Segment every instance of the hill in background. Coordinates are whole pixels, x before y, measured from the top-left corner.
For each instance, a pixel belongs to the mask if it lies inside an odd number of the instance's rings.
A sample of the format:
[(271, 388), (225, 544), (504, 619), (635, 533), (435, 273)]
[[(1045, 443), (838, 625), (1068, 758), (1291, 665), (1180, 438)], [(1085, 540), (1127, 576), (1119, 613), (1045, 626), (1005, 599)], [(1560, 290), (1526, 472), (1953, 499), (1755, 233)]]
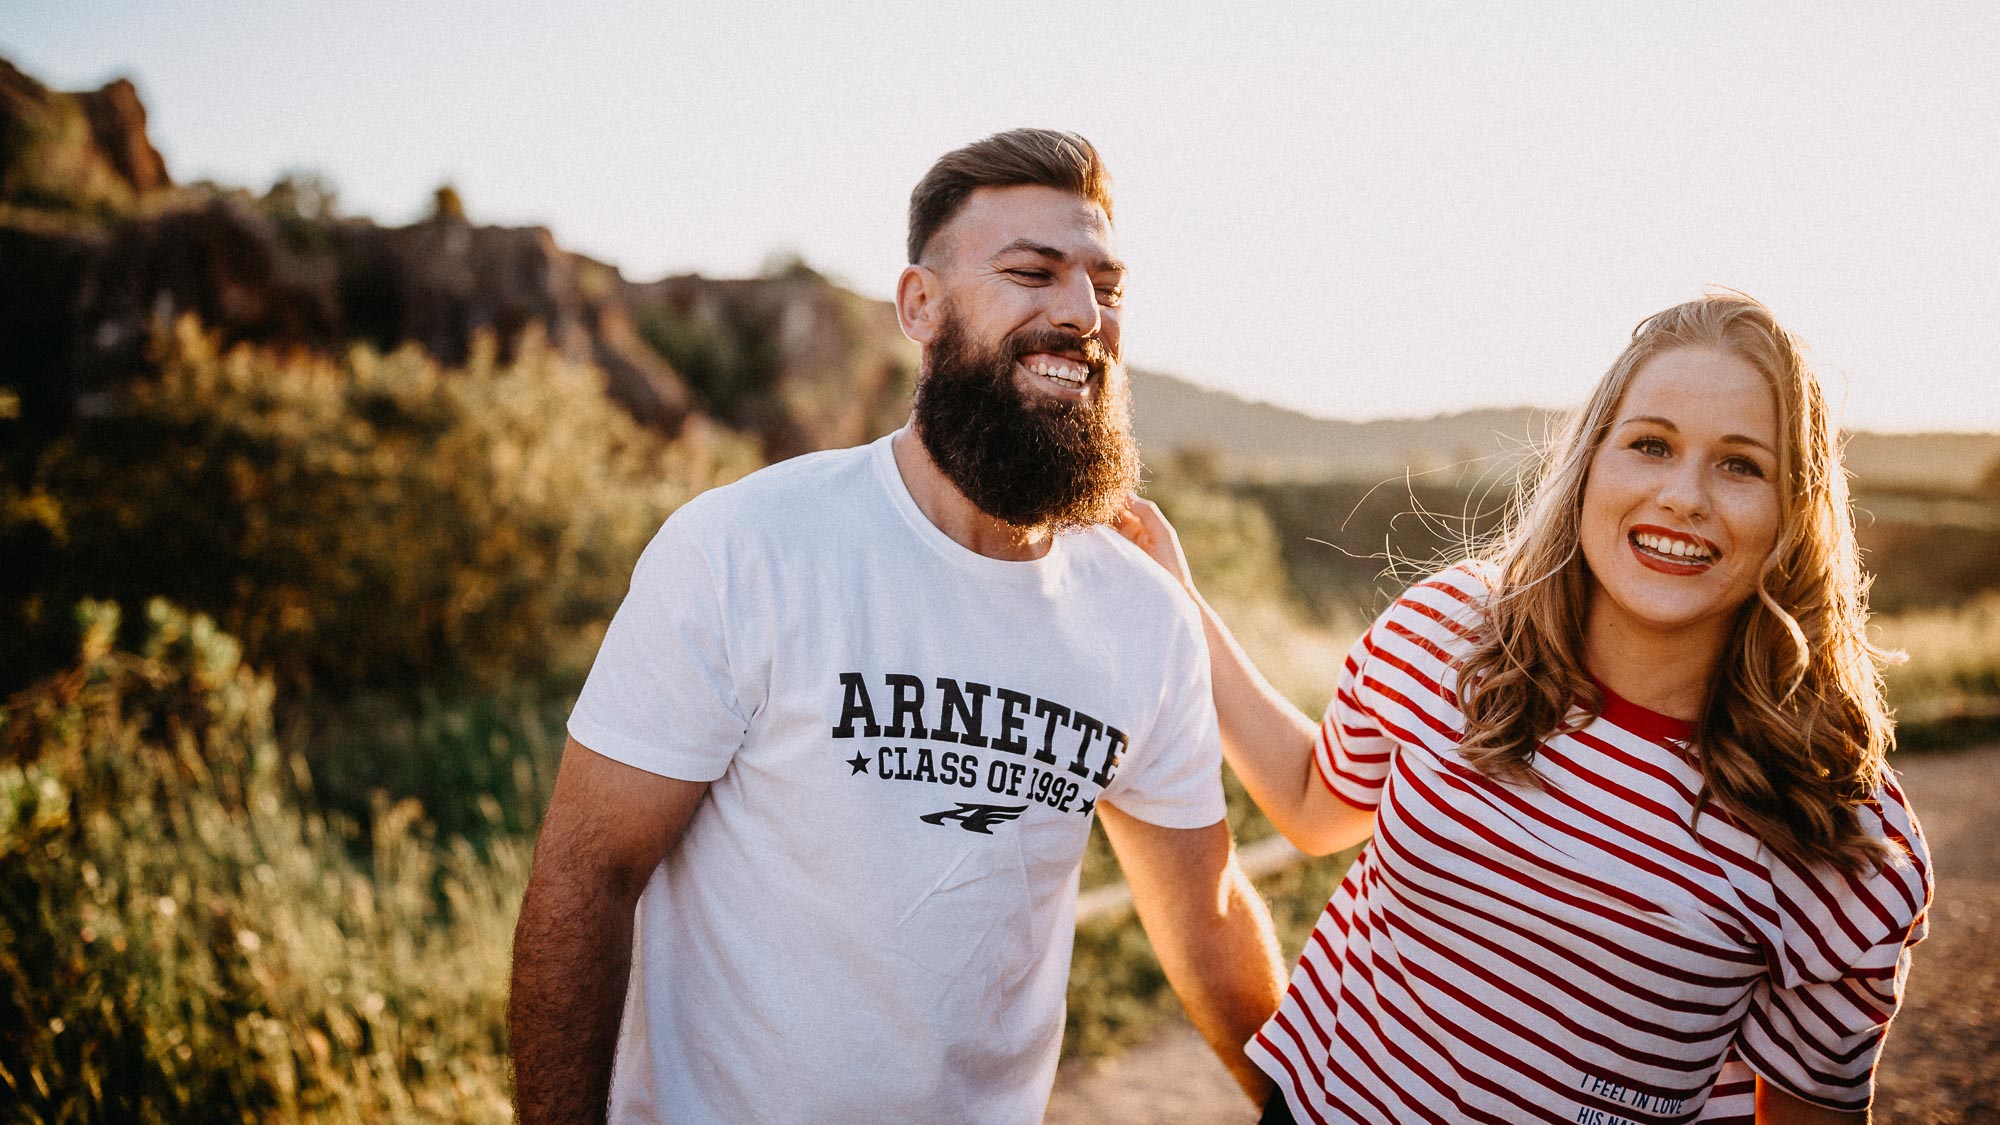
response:
[[(1427, 417), (1356, 422), (1321, 418), (1265, 403), (1253, 402), (1161, 373), (1134, 371), (1134, 427), (1150, 457), (1177, 450), (1198, 450), (1218, 460), (1224, 474), (1280, 480), (1355, 479), (1377, 481), (1413, 474), (1448, 484), (1470, 479), (1504, 480), (1531, 461), (1535, 450), (1554, 437), (1563, 418), (1559, 412), (1529, 407), (1471, 410)], [(1851, 433), (1845, 461), (1859, 485), (1869, 488), (1969, 494), (1991, 487), (2000, 476), (2000, 433), (1871, 433)]]
[(1510, 477), (1552, 433), (1550, 427), (1561, 420), (1555, 413), (1532, 408), (1488, 409), (1449, 413), (1423, 419), (1391, 419), (1364, 423), (1322, 418), (1208, 389), (1167, 374), (1133, 371), (1134, 428), (1150, 457), (1165, 451), (1192, 450), (1216, 459), (1225, 475), (1278, 479), (1385, 479), (1409, 473), (1453, 482), (1465, 475)]

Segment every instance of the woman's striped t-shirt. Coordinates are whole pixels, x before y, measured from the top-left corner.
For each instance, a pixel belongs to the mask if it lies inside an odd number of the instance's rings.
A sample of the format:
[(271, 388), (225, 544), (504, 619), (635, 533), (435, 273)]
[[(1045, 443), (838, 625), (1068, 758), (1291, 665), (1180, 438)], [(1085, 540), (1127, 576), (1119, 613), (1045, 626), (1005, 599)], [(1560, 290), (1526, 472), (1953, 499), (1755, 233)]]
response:
[(1908, 858), (1860, 877), (1778, 859), (1712, 803), (1693, 816), (1702, 778), (1684, 754), (1688, 725), (1614, 698), (1586, 729), (1549, 739), (1534, 759), (1542, 790), (1488, 780), (1460, 760), (1454, 665), (1479, 625), (1489, 571), (1467, 563), (1411, 588), (1354, 646), (1318, 736), (1320, 776), (1341, 800), (1376, 813), (1376, 834), (1347, 874), (1306, 945), (1283, 1005), (1248, 1046), (1302, 1122), (1752, 1122), (1755, 1075), (1815, 1104), (1853, 1111), (1866, 1106), (1884, 1029), (1901, 999), (1911, 946), (1925, 934), (1930, 864), (1918, 826), (1892, 779), (1860, 815), (1867, 829), (1899, 844)]

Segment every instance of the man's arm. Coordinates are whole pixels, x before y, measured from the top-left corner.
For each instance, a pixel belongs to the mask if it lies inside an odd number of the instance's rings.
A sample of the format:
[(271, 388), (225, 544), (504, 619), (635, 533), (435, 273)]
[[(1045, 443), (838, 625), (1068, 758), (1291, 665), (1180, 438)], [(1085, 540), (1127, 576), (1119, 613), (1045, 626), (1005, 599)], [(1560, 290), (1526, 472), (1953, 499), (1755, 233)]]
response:
[(1189, 1016), (1256, 1106), (1265, 1104), (1274, 1087), (1242, 1051), (1245, 1044), (1278, 1007), (1286, 982), (1281, 957), (1267, 908), (1237, 864), (1232, 840), (1224, 821), (1201, 829), (1162, 828), (1100, 803), (1098, 813), (1132, 891), (1135, 908), (1169, 980)]
[(523, 1125), (605, 1121), (614, 1047), (627, 988), (636, 902), (652, 872), (679, 840), (708, 786), (653, 774), (597, 754), (572, 739), (566, 743), (554, 792), (541, 830), (515, 934), (508, 1015), (518, 1115)]

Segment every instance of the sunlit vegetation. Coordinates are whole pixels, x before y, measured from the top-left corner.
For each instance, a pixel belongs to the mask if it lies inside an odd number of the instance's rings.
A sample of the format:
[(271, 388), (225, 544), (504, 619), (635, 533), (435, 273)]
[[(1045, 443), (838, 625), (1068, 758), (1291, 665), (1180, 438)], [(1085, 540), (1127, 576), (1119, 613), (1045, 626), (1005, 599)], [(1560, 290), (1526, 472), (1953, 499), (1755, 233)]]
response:
[(157, 344), (158, 377), (139, 383), (116, 406), (81, 419), (55, 443), (28, 452), (0, 486), (0, 549), (11, 561), (0, 583), (0, 614), (14, 643), (0, 660), (0, 684), (20, 682), (63, 650), (70, 606), (82, 596), (135, 605), (156, 594), (212, 616), (243, 644), (250, 660), (289, 688), (341, 693), (362, 689), (491, 687), (586, 667), (600, 630), (623, 593), (632, 560), (668, 512), (694, 493), (755, 465), (742, 440), (668, 442), (635, 423), (606, 399), (601, 375), (530, 338), (505, 365), (483, 337), (462, 368), (444, 369), (412, 347), (386, 354), (359, 347), (338, 360), (240, 347), (225, 350), (187, 319)]
[[(145, 607), (133, 647), (119, 647), (120, 609), (106, 602), (79, 606), (82, 641), (76, 662), (8, 703), (0, 734), (0, 1106), (0, 1121), (499, 1121), (507, 1118), (502, 1012), (509, 933), (530, 850), (524, 835), (491, 833), (482, 844), (436, 834), (417, 799), (385, 802), (370, 829), (317, 813), (308, 765), (282, 748), (273, 722), (274, 683), (242, 663), (239, 646), (209, 621), (156, 600)], [(427, 751), (486, 756), (499, 747), (441, 739)]]
[(48, 443), (3, 429), (6, 677), (17, 686), (0, 718), (0, 1121), (503, 1120), (507, 1117), (503, 1004), (511, 928), (570, 693), (645, 541), (678, 502), (755, 465), (742, 439), (665, 442), (608, 405), (599, 375), (531, 341), (504, 365), (482, 344), (463, 368), (444, 369), (417, 352), (354, 351), (340, 361), (220, 346), (188, 322), (158, 342), (158, 375)]
[(1904, 652), (1908, 662), (1887, 669), (1885, 677), (1891, 702), (1898, 708), (1899, 743), (1906, 748), (1959, 745), (1972, 740), (2000, 738), (2000, 594), (1986, 594), (1957, 607), (1917, 610), (1876, 618), (1878, 644)]

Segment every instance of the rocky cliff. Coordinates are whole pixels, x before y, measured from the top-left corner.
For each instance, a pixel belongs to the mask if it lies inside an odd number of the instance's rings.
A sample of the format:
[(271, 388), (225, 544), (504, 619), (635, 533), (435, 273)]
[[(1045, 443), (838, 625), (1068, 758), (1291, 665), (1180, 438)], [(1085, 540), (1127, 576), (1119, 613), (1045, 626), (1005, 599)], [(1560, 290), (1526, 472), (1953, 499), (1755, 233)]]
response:
[(52, 91), (0, 60), (0, 370), (0, 384), (12, 387), (32, 429), (54, 431), (146, 371), (148, 342), (159, 328), (188, 313), (230, 340), (326, 352), (361, 341), (384, 349), (414, 342), (448, 364), (463, 360), (476, 334), (493, 333), (505, 358), (528, 331), (541, 332), (565, 354), (603, 369), (611, 396), (635, 417), (671, 435), (703, 415), (756, 435), (772, 458), (866, 439), (893, 426), (904, 410), (915, 359), (887, 307), (843, 290), (801, 266), (767, 279), (720, 281), (687, 276), (634, 285), (611, 266), (562, 249), (545, 228), (474, 225), (444, 197), (431, 219), (398, 228), (332, 213), (329, 194), (284, 181), (262, 196), (212, 185), (176, 187), (147, 135), (144, 108), (129, 81), (79, 95)]
[(96, 91), (68, 94), (51, 91), (5, 60), (0, 58), (0, 201), (69, 209), (120, 211), (171, 185), (164, 161), (148, 140), (145, 110), (131, 82), (117, 80)]

